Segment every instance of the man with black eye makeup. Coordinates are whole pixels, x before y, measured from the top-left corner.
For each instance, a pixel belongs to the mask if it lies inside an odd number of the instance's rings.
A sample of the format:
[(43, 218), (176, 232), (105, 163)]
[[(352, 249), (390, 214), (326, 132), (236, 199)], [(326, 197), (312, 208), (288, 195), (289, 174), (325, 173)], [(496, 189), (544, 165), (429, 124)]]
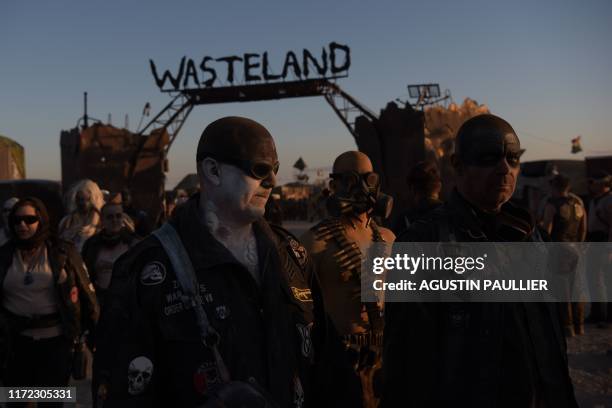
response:
[[(392, 303), (385, 304), (385, 324), (383, 362), (385, 385), (382, 407), (505, 407), (510, 408), (577, 407), (567, 365), (565, 340), (560, 327), (557, 305), (544, 303)], [(456, 174), (456, 188), (447, 202), (421, 220), (411, 224), (410, 228), (399, 236), (396, 242), (533, 242), (543, 240), (530, 214), (509, 201), (514, 191), (519, 174), (522, 149), (517, 135), (509, 123), (497, 116), (487, 114), (477, 116), (465, 122), (457, 132), (455, 153), (451, 160)]]
[(169, 222), (131, 249), (116, 262), (98, 330), (98, 343), (94, 363), (94, 398), (105, 406), (156, 407), (295, 407), (316, 406), (310, 380), (315, 360), (325, 358), (318, 347), (322, 336), (315, 323), (323, 312), (311, 263), (303, 246), (289, 233), (279, 227), (269, 225), (263, 218), (266, 202), (276, 182), (278, 159), (273, 138), (264, 126), (248, 118), (224, 117), (209, 124), (203, 132), (197, 148), (196, 165), (202, 192), (194, 195), (175, 210)]

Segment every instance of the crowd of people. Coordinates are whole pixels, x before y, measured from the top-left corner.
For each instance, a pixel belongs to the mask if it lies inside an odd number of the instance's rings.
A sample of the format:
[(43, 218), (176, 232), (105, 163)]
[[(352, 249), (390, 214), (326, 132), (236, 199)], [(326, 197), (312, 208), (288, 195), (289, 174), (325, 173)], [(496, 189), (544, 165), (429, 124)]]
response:
[[(33, 197), (12, 198), (3, 203), (0, 255), (0, 379), (3, 386), (67, 386), (75, 368), (75, 345), (85, 342), (94, 354), (92, 388), (93, 405), (100, 407), (452, 407), (577, 407), (567, 364), (565, 337), (584, 334), (585, 303), (407, 303), (361, 302), (362, 259), (382, 242), (465, 242), (612, 241), (612, 177), (602, 172), (589, 180), (591, 199), (587, 210), (581, 198), (571, 193), (570, 179), (560, 174), (551, 179), (551, 193), (542, 207), (542, 214), (533, 215), (511, 201), (519, 173), (522, 150), (518, 136), (508, 121), (487, 113), (464, 122), (456, 136), (456, 148), (452, 160), (456, 186), (448, 200), (442, 202), (440, 176), (435, 163), (415, 164), (406, 182), (411, 202), (390, 221), (393, 199), (381, 191), (381, 181), (367, 155), (356, 151), (343, 152), (334, 160), (330, 184), (318, 204), (324, 217), (299, 239), (278, 225), (283, 218), (271, 197), (279, 165), (274, 140), (266, 128), (253, 120), (237, 117), (220, 118), (205, 128), (199, 141), (195, 161), (201, 191), (172, 203), (168, 220), (154, 229), (144, 213), (132, 207), (130, 192), (105, 193), (91, 180), (80, 181), (67, 192), (67, 214), (56, 227), (51, 225), (44, 203)], [(608, 302), (593, 303), (590, 319), (604, 328), (612, 317)], [(598, 267), (595, 290), (605, 295), (611, 271)], [(568, 261), (568, 276), (573, 277), (577, 269)]]

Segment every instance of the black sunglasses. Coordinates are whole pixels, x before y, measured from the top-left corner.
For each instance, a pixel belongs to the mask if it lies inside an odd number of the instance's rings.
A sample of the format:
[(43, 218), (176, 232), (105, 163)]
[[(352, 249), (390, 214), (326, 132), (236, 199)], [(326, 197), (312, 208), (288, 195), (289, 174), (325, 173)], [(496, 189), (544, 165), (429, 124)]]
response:
[(24, 216), (13, 216), (9, 219), (13, 225), (17, 225), (23, 222), (28, 225), (31, 225), (39, 221), (39, 217), (34, 215), (26, 215)]
[(278, 161), (273, 164), (262, 162), (253, 162), (249, 160), (236, 159), (232, 158), (222, 158), (209, 155), (208, 157), (210, 157), (220, 162), (236, 166), (242, 170), (246, 174), (258, 180), (267, 179), (271, 173), (277, 174), (279, 169), (279, 163)]

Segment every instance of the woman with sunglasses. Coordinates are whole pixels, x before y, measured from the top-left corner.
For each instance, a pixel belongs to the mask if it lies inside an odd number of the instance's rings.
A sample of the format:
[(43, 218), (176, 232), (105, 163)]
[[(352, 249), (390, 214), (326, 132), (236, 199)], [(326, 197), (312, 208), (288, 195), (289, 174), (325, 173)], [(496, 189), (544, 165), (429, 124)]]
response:
[(72, 244), (58, 239), (50, 231), (49, 218), (45, 205), (37, 198), (23, 198), (14, 206), (9, 216), (9, 226), (12, 237), (10, 241), (0, 248), (0, 312), (8, 323), (8, 337), (9, 351), (0, 378), (4, 386), (66, 386), (70, 376), (74, 343), (86, 329), (91, 329), (98, 316), (96, 297), (80, 256)]

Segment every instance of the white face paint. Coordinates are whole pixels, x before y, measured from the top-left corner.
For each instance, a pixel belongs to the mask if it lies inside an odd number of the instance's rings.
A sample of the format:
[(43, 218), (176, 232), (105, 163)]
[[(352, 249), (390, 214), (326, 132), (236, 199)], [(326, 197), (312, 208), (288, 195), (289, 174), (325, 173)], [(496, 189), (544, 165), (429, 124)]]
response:
[(219, 195), (222, 199), (223, 209), (218, 202), (217, 208), (237, 221), (248, 222), (250, 223), (263, 216), (265, 212), (265, 206), (271, 192), (271, 188), (266, 188), (262, 186), (262, 180), (258, 180), (247, 175), (239, 168), (231, 165), (220, 163), (221, 174), (220, 177)]
[(130, 362), (128, 370), (128, 391), (130, 395), (139, 395), (145, 390), (151, 379), (153, 372), (153, 364), (150, 359), (144, 356), (139, 356)]

